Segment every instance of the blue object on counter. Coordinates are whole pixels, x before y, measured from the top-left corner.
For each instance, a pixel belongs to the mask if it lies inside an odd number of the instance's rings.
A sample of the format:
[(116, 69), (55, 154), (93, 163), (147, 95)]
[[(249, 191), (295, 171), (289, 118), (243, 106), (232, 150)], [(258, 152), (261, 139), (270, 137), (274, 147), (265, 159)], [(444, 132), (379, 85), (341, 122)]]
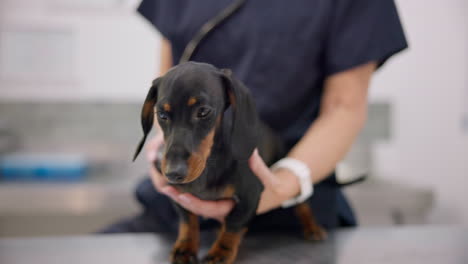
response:
[(9, 181), (77, 181), (82, 180), (89, 170), (88, 162), (82, 155), (74, 154), (45, 154), (17, 153), (15, 154), (6, 155), (0, 158), (0, 176), (2, 180)]

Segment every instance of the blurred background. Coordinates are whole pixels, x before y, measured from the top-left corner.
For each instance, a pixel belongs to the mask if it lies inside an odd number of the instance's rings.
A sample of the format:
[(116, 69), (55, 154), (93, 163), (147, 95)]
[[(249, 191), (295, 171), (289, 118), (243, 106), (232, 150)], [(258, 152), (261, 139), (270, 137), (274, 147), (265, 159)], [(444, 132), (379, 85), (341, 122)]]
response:
[[(140, 211), (133, 197), (134, 186), (145, 175), (148, 166), (142, 157), (134, 164), (130, 159), (141, 134), (139, 122), (140, 107), (149, 86), (158, 71), (160, 36), (135, 10), (139, 0), (0, 0), (0, 237), (81, 234), (93, 232), (114, 221)], [(464, 0), (396, 0), (411, 48), (394, 58), (376, 74), (372, 82), (369, 119), (365, 129), (349, 154), (338, 168), (339, 178), (345, 180), (365, 172), (370, 176), (365, 183), (347, 187), (346, 191), (355, 207), (362, 225), (468, 224), (467, 188), (468, 182), (468, 2)]]

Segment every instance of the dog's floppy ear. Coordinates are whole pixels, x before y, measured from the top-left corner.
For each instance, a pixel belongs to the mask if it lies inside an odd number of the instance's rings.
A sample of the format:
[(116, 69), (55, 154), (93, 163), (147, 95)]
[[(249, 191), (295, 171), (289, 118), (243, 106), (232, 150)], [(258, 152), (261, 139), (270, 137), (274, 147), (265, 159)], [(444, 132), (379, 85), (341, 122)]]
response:
[(156, 78), (153, 82), (151, 87), (147, 95), (141, 111), (141, 123), (144, 135), (138, 145), (133, 158), (134, 162), (143, 147), (145, 141), (148, 134), (151, 130), (153, 126), (154, 118), (154, 106), (157, 100), (158, 88), (161, 78)]
[(227, 96), (227, 98), (232, 109), (232, 113), (231, 142), (231, 148), (234, 158), (238, 160), (247, 160), (250, 156), (257, 145), (258, 131), (258, 116), (253, 98), (247, 87), (241, 82), (232, 76), (231, 71), (226, 69), (221, 70)]

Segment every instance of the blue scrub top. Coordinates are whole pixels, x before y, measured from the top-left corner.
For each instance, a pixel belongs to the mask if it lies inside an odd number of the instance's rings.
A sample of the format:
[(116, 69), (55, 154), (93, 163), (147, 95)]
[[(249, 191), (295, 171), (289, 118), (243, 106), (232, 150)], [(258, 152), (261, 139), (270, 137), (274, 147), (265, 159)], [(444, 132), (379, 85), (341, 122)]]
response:
[[(190, 60), (209, 63), (221, 68), (230, 68), (236, 77), (243, 81), (253, 94), (261, 119), (268, 125), (291, 147), (299, 140), (318, 115), (326, 78), (332, 75), (372, 61), (377, 62), (380, 68), (392, 55), (406, 48), (407, 44), (394, 1), (389, 0), (247, 0), (244, 6), (203, 39)], [(178, 62), (187, 44), (205, 23), (231, 4), (232, 0), (143, 0), (138, 10), (171, 43), (174, 66)], [(314, 195), (308, 200), (320, 223), (326, 227), (347, 226), (356, 224), (354, 216), (333, 175), (316, 186)], [(140, 185), (137, 191), (137, 197), (147, 210), (153, 212), (160, 212), (162, 207), (154, 202), (158, 196), (149, 180)], [(275, 210), (262, 217), (270, 217), (281, 222), (281, 210)]]
[[(247, 0), (243, 7), (202, 40), (191, 60), (209, 63), (221, 68), (230, 68), (238, 78), (244, 82), (253, 94), (261, 119), (278, 133), (290, 148), (298, 141), (318, 115), (323, 91), (324, 80), (329, 76), (375, 60), (381, 67), (386, 60), (396, 53), (406, 48), (407, 44), (394, 1), (388, 0), (273, 0), (264, 1)], [(138, 10), (172, 45), (174, 65), (178, 62), (187, 44), (199, 30), (203, 24), (215, 16), (230, 4), (233, 0), (143, 0)]]

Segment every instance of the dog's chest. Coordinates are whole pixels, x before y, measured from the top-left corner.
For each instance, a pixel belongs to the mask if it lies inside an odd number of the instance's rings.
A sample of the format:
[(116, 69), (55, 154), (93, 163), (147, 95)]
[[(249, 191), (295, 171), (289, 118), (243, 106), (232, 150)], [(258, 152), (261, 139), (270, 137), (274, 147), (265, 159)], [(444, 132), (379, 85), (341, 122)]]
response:
[(235, 189), (232, 184), (227, 184), (220, 186), (212, 187), (208, 187), (202, 184), (185, 184), (183, 185), (175, 185), (174, 187), (178, 189), (181, 193), (182, 192), (190, 193), (199, 198), (203, 200), (212, 200), (229, 199), (233, 198), (235, 193)]

